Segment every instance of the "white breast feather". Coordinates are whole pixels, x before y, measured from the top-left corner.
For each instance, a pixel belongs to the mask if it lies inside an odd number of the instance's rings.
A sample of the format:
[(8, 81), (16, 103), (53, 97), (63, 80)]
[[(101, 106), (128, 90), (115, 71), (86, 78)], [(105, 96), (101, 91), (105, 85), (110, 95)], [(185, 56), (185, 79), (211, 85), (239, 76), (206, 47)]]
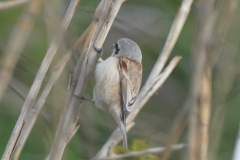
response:
[(108, 87), (119, 82), (120, 80), (118, 68), (119, 60), (118, 58), (114, 57), (110, 56), (112, 57), (110, 57), (104, 61), (98, 64), (97, 64), (95, 72), (96, 83), (98, 83), (102, 84), (103, 81), (107, 88)]
[(93, 94), (93, 99), (95, 102), (96, 107), (97, 107), (108, 112), (111, 106), (110, 105), (114, 99), (114, 97), (116, 97), (118, 92), (117, 93), (116, 89), (118, 90), (120, 85), (119, 86), (120, 78), (118, 69), (119, 59), (115, 57), (109, 57), (109, 58), (102, 62), (98, 64), (97, 64), (95, 72), (96, 83)]

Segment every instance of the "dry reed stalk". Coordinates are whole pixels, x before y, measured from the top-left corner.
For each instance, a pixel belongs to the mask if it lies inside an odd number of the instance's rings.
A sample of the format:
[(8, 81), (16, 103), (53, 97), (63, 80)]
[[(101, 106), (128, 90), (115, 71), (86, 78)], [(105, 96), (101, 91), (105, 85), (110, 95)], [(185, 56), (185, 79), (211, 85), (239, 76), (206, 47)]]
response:
[(200, 115), (201, 119), (201, 132), (200, 137), (201, 141), (200, 146), (200, 158), (201, 160), (205, 160), (209, 159), (208, 155), (209, 133), (209, 125), (211, 105), (211, 95), (212, 89), (211, 85), (212, 81), (211, 76), (211, 69), (214, 65), (214, 61), (219, 52), (222, 47), (221, 46), (229, 27), (233, 15), (236, 9), (237, 5), (237, 0), (231, 0), (226, 2), (222, 9), (222, 13), (220, 13), (219, 17), (218, 15), (219, 19), (216, 23), (215, 28), (216, 30), (214, 34), (214, 39), (213, 39), (209, 42), (208, 43), (209, 48), (210, 48), (208, 52), (208, 59), (207, 66), (205, 70), (204, 78), (202, 84), (202, 93), (200, 97), (200, 101), (201, 113)]
[[(91, 26), (92, 26), (89, 37), (85, 44), (82, 56), (81, 56), (74, 72), (78, 71), (79, 78), (75, 76), (78, 74), (73, 74), (73, 81), (71, 85), (69, 97), (68, 105), (63, 111), (58, 126), (53, 145), (52, 145), (49, 157), (52, 160), (56, 160), (61, 159), (62, 155), (70, 136), (72, 131), (75, 129), (76, 123), (79, 117), (82, 101), (71, 95), (83, 95), (92, 69), (94, 67), (97, 54), (93, 47), (94, 43), (95, 46), (101, 48), (104, 41), (111, 26), (122, 3), (122, 0), (113, 0), (111, 1), (107, 0), (103, 0), (99, 5), (94, 15), (93, 21)], [(76, 89), (75, 87), (76, 83), (77, 82)], [(99, 19), (99, 23), (97, 22)], [(99, 17), (100, 14), (100, 19)], [(80, 70), (80, 75), (79, 73)]]
[(11, 80), (12, 74), (15, 67), (25, 46), (34, 23), (34, 20), (40, 9), (42, 5), (42, 0), (33, 0), (28, 4), (26, 8), (21, 15), (11, 34), (6, 46), (3, 56), (1, 60), (0, 67), (0, 102), (2, 98), (10, 80)]
[(3, 155), (2, 160), (8, 160), (13, 152), (16, 146), (15, 147), (16, 142), (19, 137), (20, 133), (21, 132), (26, 119), (27, 113), (29, 112), (33, 105), (35, 101), (36, 97), (38, 93), (43, 80), (47, 71), (56, 52), (63, 38), (63, 36), (74, 14), (75, 9), (79, 1), (80, 0), (71, 0), (70, 5), (69, 5), (65, 15), (52, 41), (44, 58), (31, 88), (25, 101), (23, 105), (21, 113), (15, 126), (7, 146)]
[[(199, 119), (200, 111), (200, 106), (198, 101), (200, 97), (203, 86), (204, 88), (202, 81), (205, 80), (204, 77), (205, 73), (207, 77), (206, 69), (209, 68), (208, 59), (208, 54), (206, 49), (208, 44), (209, 44), (212, 37), (214, 30), (216, 19), (217, 14), (216, 13), (217, 9), (215, 7), (215, 0), (206, 0), (202, 1), (198, 1), (198, 10), (196, 26), (196, 30), (195, 39), (193, 45), (192, 57), (193, 57), (192, 63), (194, 68), (193, 71), (191, 81), (190, 96), (191, 100), (189, 114), (188, 143), (188, 160), (195, 160), (200, 158), (198, 157), (206, 157), (206, 155), (200, 155), (201, 151), (200, 149), (206, 147), (206, 143), (203, 143), (201, 138), (199, 139), (200, 134), (200, 130), (203, 130), (203, 128), (200, 128), (200, 123)], [(205, 97), (205, 99), (209, 98), (209, 102), (212, 97)], [(204, 132), (203, 135), (207, 134), (209, 133)], [(211, 83), (211, 78), (209, 82), (205, 83)], [(209, 94), (205, 96), (211, 96)], [(205, 107), (211, 107), (209, 105)], [(207, 126), (201, 126), (204, 127), (209, 127)], [(205, 119), (201, 121), (206, 121)], [(201, 103), (204, 105), (204, 102)]]
[[(186, 116), (189, 112), (189, 108), (193, 106), (194, 102), (196, 105), (196, 98), (199, 93), (199, 88), (201, 83), (199, 81), (203, 75), (207, 73), (206, 68), (211, 68), (213, 65), (214, 61), (213, 61), (217, 54), (220, 50), (222, 41), (227, 30), (228, 22), (226, 26), (226, 24), (231, 18), (232, 13), (227, 14), (226, 19), (220, 20), (220, 24), (225, 24), (223, 25), (215, 25), (216, 34), (213, 31), (214, 23), (216, 22), (217, 12), (216, 10), (211, 12), (212, 13), (207, 15), (206, 8), (201, 11), (200, 16), (205, 14), (205, 18), (198, 18), (206, 22), (202, 22), (196, 26), (202, 26), (202, 29), (199, 28), (198, 33), (198, 42), (195, 42), (194, 52), (199, 51), (195, 55), (196, 62), (194, 64), (196, 64), (194, 73), (198, 73), (194, 75), (193, 74), (191, 89), (189, 98), (186, 100), (183, 111), (181, 113), (178, 117), (175, 124), (171, 135), (168, 141), (167, 146), (171, 146), (172, 144), (176, 143), (180, 135), (181, 134), (175, 134), (180, 130), (184, 130), (182, 129), (179, 128), (186, 126), (187, 122)], [(195, 148), (191, 148), (191, 146), (188, 147), (192, 149), (189, 153), (189, 159), (195, 157), (197, 153), (194, 152)], [(210, 46), (210, 50), (208, 54), (209, 58), (205, 58), (206, 54), (199, 54), (204, 52), (204, 51), (207, 46)], [(162, 160), (167, 160), (170, 154), (170, 150), (166, 150), (168, 151), (164, 155), (163, 153)], [(206, 150), (208, 142), (203, 143), (199, 145)], [(202, 154), (201, 156), (206, 158), (206, 152), (202, 150)], [(210, 7), (209, 3), (212, 3), (209, 1), (205, 1), (206, 5), (204, 6)], [(214, 33), (210, 40), (211, 33)], [(212, 83), (210, 79), (208, 83)], [(207, 134), (205, 130), (205, 138)], [(204, 42), (207, 42), (204, 47)], [(229, 1), (228, 1), (230, 3), (234, 3)], [(210, 111), (210, 107), (208, 110)], [(198, 115), (195, 116), (198, 117)], [(223, 16), (218, 16), (221, 17)], [(199, 137), (194, 137), (197, 138)]]
[(201, 127), (200, 136), (200, 160), (207, 160), (208, 158), (207, 154), (208, 152), (209, 134), (209, 122), (210, 118), (211, 102), (212, 88), (211, 84), (212, 82), (211, 75), (211, 71), (210, 67), (207, 67), (205, 71), (205, 72), (202, 83), (202, 89), (200, 95), (200, 129)]
[[(208, 41), (210, 36), (211, 36), (212, 27), (213, 27), (212, 23), (212, 19), (211, 15), (207, 15), (210, 17), (207, 20), (201, 17), (201, 19), (199, 16), (199, 20), (203, 20), (209, 22), (207, 23), (202, 23), (201, 21), (200, 25), (198, 20), (197, 23), (199, 23), (195, 26), (199, 26), (197, 29), (197, 34), (194, 46), (193, 58), (194, 62), (193, 74), (191, 80), (191, 85), (189, 95), (185, 102), (183, 109), (179, 114), (176, 120), (173, 128), (172, 133), (167, 141), (166, 145), (167, 149), (162, 155), (160, 155), (161, 159), (166, 160), (168, 159), (171, 153), (171, 151), (170, 146), (177, 142), (178, 139), (187, 123), (188, 119), (186, 118), (189, 112), (189, 121), (191, 120), (189, 131), (190, 135), (188, 136), (189, 138), (189, 160), (191, 160), (197, 157), (198, 155), (198, 141), (197, 141), (199, 137), (197, 137), (198, 133), (198, 111), (197, 113), (198, 107), (198, 99), (200, 91), (200, 86), (202, 78), (204, 73), (206, 61), (205, 45), (206, 41)], [(207, 13), (205, 9), (203, 15)], [(201, 14), (199, 13), (202, 17), (202, 11)]]
[[(147, 81), (140, 91), (137, 99), (135, 103), (134, 102), (133, 110), (129, 117), (128, 116), (127, 123), (128, 123), (132, 122), (151, 95), (149, 91), (153, 92), (153, 93), (158, 89), (156, 88), (151, 91), (151, 88), (154, 81), (155, 83), (157, 78), (159, 80), (158, 84), (159, 83), (158, 87), (160, 87), (164, 80), (159, 77), (159, 75), (162, 71), (171, 52), (177, 40), (185, 22), (191, 7), (193, 0), (184, 0), (174, 21), (170, 30), (168, 37), (159, 57), (158, 58), (152, 71)], [(95, 158), (97, 157), (99, 158), (105, 156), (110, 147), (109, 141), (115, 141), (112, 137), (116, 138), (115, 134), (119, 134), (119, 136), (122, 136), (118, 133), (116, 128), (112, 135), (100, 150)], [(116, 140), (116, 142), (114, 143), (120, 142)], [(144, 101), (141, 101), (141, 97), (142, 99)], [(164, 77), (167, 78), (168, 76)], [(156, 84), (155, 87), (157, 86)]]
[(190, 11), (193, 0), (183, 0), (178, 12), (173, 22), (170, 30), (166, 41), (160, 55), (157, 60), (150, 74), (146, 84), (148, 84), (148, 82), (154, 79), (162, 71), (175, 44), (179, 36), (187, 18)]
[(31, 0), (11, 0), (13, 1), (0, 2), (0, 11), (6, 10), (11, 8), (16, 7), (27, 3)]
[[(232, 64), (233, 66), (237, 66), (237, 65), (234, 61), (236, 52), (237, 52), (234, 47), (232, 47), (228, 46), (226, 50), (224, 55), (227, 54), (223, 59), (224, 59), (224, 63), (221, 63), (219, 71), (217, 74), (217, 79), (221, 80), (225, 84), (220, 86), (216, 86), (216, 92), (215, 92), (217, 99), (215, 100), (216, 102), (215, 106), (217, 106), (218, 110), (213, 114), (213, 118), (211, 126), (212, 130), (212, 131), (209, 132), (216, 131), (215, 125), (216, 127), (219, 122), (219, 117), (223, 118), (224, 117), (220, 116), (219, 110), (221, 113), (224, 107), (224, 104), (227, 100), (227, 96), (229, 93), (233, 83), (236, 72), (236, 70), (235, 70), (228, 65)], [(234, 35), (235, 35), (235, 30), (239, 28), (239, 21), (233, 21), (233, 19), (237, 18), (238, 15), (240, 11), (239, 8), (239, 0), (229, 0), (224, 2), (224, 4), (219, 17), (221, 17), (222, 18), (218, 20), (216, 31), (216, 41), (213, 42), (215, 42), (211, 47), (210, 53), (221, 49), (225, 38), (230, 26), (234, 23), (236, 27), (233, 29), (231, 29)], [(238, 6), (238, 12), (236, 12), (237, 8)], [(217, 137), (215, 135), (211, 138)], [(236, 41), (236, 38), (235, 40), (232, 41)]]
[(18, 158), (29, 135), (34, 125), (38, 115), (44, 104), (53, 86), (60, 76), (66, 64), (72, 55), (74, 53), (75, 53), (78, 48), (83, 42), (86, 38), (88, 34), (90, 28), (89, 26), (86, 30), (74, 45), (68, 51), (59, 61), (54, 68), (54, 69), (47, 83), (42, 92), (42, 93), (34, 106), (28, 114), (26, 119), (22, 130), (18, 139), (16, 143), (16, 148), (13, 153), (13, 160)]
[(226, 113), (229, 106), (226, 104), (228, 100), (228, 97), (230, 93), (234, 83), (237, 73), (239, 67), (239, 63), (236, 60), (236, 56), (238, 52), (235, 47), (236, 46), (230, 46), (224, 47), (223, 53), (221, 58), (222, 60), (217, 69), (218, 70), (216, 74), (216, 79), (219, 83), (216, 83), (213, 100), (213, 108), (211, 121), (209, 131), (210, 129), (209, 149), (208, 153), (209, 159), (213, 160), (217, 160), (218, 158), (218, 151), (221, 140), (221, 137), (223, 129), (225, 118)]

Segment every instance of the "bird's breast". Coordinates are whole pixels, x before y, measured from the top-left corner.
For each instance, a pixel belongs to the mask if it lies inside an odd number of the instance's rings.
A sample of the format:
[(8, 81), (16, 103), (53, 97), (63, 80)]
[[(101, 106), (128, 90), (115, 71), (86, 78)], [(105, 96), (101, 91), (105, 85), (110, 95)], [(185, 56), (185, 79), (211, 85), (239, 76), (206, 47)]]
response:
[(116, 57), (111, 56), (111, 57), (100, 63), (96, 65), (95, 75), (96, 83), (93, 94), (93, 99), (95, 102), (96, 107), (106, 111), (109, 111), (110, 107), (114, 105), (114, 103), (119, 102), (120, 96), (119, 92), (120, 86), (119, 64), (119, 59)]

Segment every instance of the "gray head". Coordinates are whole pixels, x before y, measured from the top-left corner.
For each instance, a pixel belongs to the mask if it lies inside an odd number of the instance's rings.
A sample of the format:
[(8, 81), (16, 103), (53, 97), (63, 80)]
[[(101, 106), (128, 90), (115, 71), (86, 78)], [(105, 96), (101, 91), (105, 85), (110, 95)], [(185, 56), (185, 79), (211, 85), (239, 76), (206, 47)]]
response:
[(137, 62), (141, 63), (142, 57), (141, 51), (138, 45), (133, 41), (127, 38), (123, 38), (119, 40), (118, 40), (116, 44), (115, 45), (115, 49), (112, 55), (112, 56), (119, 57), (125, 57), (131, 60), (133, 60)]

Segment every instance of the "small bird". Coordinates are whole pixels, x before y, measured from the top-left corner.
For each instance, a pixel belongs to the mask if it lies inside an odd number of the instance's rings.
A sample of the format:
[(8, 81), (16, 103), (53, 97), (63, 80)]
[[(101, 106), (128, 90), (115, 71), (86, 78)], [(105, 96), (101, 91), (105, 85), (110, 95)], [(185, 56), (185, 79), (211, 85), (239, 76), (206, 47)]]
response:
[[(141, 51), (139, 47), (135, 42), (127, 38), (123, 38), (119, 40), (114, 44), (115, 48), (111, 56), (104, 61), (101, 58), (104, 50), (93, 47), (99, 53), (101, 53), (100, 57), (96, 66), (95, 75), (96, 83), (93, 92), (93, 99), (89, 101), (94, 102), (95, 106), (100, 109), (106, 112), (111, 114), (116, 122), (123, 136), (123, 147), (128, 148), (127, 142), (126, 127), (126, 120), (128, 116), (131, 112), (131, 107), (134, 103), (136, 99), (141, 85), (142, 77), (142, 56)], [(90, 100), (82, 96), (76, 96), (84, 100)]]

